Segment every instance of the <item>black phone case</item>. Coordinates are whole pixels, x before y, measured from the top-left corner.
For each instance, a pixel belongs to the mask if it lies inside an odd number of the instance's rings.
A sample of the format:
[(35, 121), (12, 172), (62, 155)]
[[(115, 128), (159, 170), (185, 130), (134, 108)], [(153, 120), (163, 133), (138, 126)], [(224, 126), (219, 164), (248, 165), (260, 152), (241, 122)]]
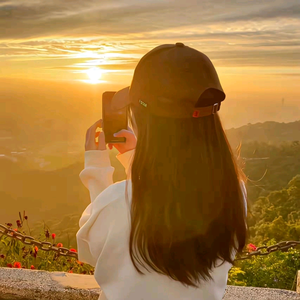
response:
[[(109, 103), (116, 92), (112, 92), (108, 91), (106, 92), (104, 92), (102, 96), (102, 109), (103, 129), (105, 136), (105, 140), (106, 144), (110, 143), (113, 144), (120, 143), (124, 143), (126, 142), (126, 138), (124, 137), (114, 137), (108, 134), (105, 133), (109, 131), (106, 130), (106, 126), (108, 119), (109, 113), (106, 113), (106, 108)], [(127, 112), (126, 114), (126, 125), (127, 123)], [(127, 129), (127, 125), (126, 128), (121, 128), (123, 129)]]

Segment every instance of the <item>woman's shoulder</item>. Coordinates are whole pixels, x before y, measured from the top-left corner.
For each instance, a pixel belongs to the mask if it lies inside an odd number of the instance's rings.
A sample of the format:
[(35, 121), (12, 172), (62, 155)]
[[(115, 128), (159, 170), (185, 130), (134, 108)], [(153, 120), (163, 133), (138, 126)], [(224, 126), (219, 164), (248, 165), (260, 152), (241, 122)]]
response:
[(108, 205), (118, 200), (125, 200), (126, 179), (122, 181), (119, 181), (112, 184), (105, 189), (98, 195), (94, 201), (94, 205), (95, 205), (100, 208), (100, 207), (103, 208)]

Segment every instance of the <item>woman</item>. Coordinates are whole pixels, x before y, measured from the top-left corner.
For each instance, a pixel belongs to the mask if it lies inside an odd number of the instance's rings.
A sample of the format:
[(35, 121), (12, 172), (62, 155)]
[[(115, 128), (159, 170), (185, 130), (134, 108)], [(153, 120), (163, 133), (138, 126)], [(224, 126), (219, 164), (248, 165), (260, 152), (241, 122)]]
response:
[[(228, 273), (237, 252), (241, 252), (245, 245), (248, 231), (246, 221), (247, 208), (245, 182), (247, 178), (238, 164), (238, 157), (233, 154), (223, 129), (217, 112), (225, 96), (213, 64), (204, 54), (181, 43), (157, 46), (141, 59), (135, 70), (131, 86), (116, 93), (112, 103), (114, 109), (128, 108), (130, 127), (115, 134), (119, 137), (126, 137), (126, 143), (109, 145), (110, 150), (114, 146), (120, 153), (116, 156), (126, 169), (127, 180), (113, 183), (112, 176), (115, 169), (111, 166), (103, 132), (96, 134), (96, 129), (103, 126), (101, 119), (87, 130), (85, 150), (85, 168), (80, 174), (81, 181), (90, 191), (91, 203), (84, 211), (79, 222), (80, 229), (77, 233), (78, 259), (95, 267), (94, 277), (103, 291), (99, 299), (118, 300), (182, 299), (195, 300), (222, 300), (226, 287)], [(99, 135), (99, 143), (94, 141)]]

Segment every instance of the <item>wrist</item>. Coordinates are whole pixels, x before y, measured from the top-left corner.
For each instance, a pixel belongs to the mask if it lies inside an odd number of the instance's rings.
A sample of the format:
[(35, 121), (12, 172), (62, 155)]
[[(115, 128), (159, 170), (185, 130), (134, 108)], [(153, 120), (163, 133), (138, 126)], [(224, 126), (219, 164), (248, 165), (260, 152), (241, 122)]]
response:
[(131, 151), (135, 149), (135, 147), (129, 149), (127, 149), (124, 151), (120, 151), (120, 154), (123, 154), (127, 152)]

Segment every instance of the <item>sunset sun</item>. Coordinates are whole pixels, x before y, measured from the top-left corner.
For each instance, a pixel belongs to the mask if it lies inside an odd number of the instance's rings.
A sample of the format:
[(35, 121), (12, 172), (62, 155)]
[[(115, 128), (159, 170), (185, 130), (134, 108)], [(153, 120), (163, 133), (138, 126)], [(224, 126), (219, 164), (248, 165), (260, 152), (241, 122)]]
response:
[(97, 83), (101, 77), (102, 73), (102, 70), (100, 68), (96, 67), (93, 67), (91, 68), (87, 70), (86, 69), (86, 74), (87, 74), (89, 78), (91, 83)]

